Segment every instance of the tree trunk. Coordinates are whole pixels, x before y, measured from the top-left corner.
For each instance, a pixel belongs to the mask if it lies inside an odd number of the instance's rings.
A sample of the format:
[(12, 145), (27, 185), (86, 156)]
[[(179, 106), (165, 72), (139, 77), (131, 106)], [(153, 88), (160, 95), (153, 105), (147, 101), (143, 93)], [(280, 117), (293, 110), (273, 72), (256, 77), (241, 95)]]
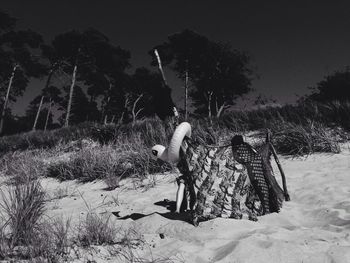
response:
[(123, 123), (125, 114), (127, 115), (127, 119), (128, 117), (128, 110), (130, 102), (130, 96), (126, 94), (124, 97), (124, 108), (121, 116), (118, 121), (118, 125), (119, 125)]
[(33, 126), (32, 131), (35, 131), (36, 129), (37, 122), (40, 114), (41, 109), (43, 102), (44, 96), (42, 96), (40, 102), (37, 112)]
[(104, 124), (107, 124), (108, 114), (105, 115), (105, 113), (106, 113), (111, 99), (112, 85), (111, 81), (110, 81), (108, 77), (109, 85), (109, 87), (107, 100), (105, 106), (103, 107), (102, 114), (102, 118), (104, 118)]
[(52, 102), (51, 97), (50, 99), (49, 106), (47, 115), (44, 128), (44, 131), (46, 131), (48, 123), (49, 117), (51, 112)]
[(211, 103), (212, 99), (213, 91), (209, 92), (208, 93), (208, 116), (210, 119), (210, 121), (212, 116), (211, 107)]
[(77, 65), (76, 63), (73, 70), (72, 79), (72, 80), (70, 88), (69, 99), (67, 107), (66, 117), (65, 120), (65, 125), (63, 126), (68, 127), (69, 125), (69, 118), (71, 109), (73, 94), (76, 79)]
[(19, 65), (15, 65), (12, 72), (9, 82), (7, 91), (5, 99), (1, 116), (0, 121), (0, 136), (3, 132), (3, 127), (5, 115), (8, 102), (10, 92), (14, 76), (15, 76), (15, 72), (18, 66)]
[(113, 115), (111, 120), (110, 123), (110, 124), (114, 123), (114, 122), (116, 115)]
[(158, 66), (159, 70), (160, 71), (165, 85), (168, 86), (167, 82), (162, 66), (160, 57), (158, 52), (156, 48), (154, 51), (154, 52), (156, 56), (158, 62)]
[[(56, 65), (55, 63), (51, 68), (49, 72), (48, 78), (47, 78), (44, 89), (47, 89), (49, 87), (51, 80), (52, 77), (54, 72), (54, 69)], [(39, 106), (34, 123), (32, 130), (34, 131), (36, 128), (37, 123), (41, 109), (43, 101), (44, 96), (42, 96)], [(50, 98), (50, 102), (51, 104), (51, 100)]]
[(123, 120), (125, 112), (126, 111), (122, 112), (122, 114), (117, 123), (119, 125), (121, 125), (123, 122)]
[(185, 119), (187, 122), (188, 114), (188, 102), (187, 104), (188, 98), (188, 72), (186, 69), (185, 78), (185, 103), (184, 101), (185, 105), (184, 104), (185, 108)]
[(226, 105), (224, 102), (222, 106), (221, 104), (221, 107), (217, 110), (217, 114), (216, 117), (219, 118), (226, 107)]

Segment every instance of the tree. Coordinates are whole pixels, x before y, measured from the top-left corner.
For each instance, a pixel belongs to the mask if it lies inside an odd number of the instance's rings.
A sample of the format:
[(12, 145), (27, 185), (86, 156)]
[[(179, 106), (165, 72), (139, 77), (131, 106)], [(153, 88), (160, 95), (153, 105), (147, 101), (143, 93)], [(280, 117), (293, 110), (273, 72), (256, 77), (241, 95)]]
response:
[[(35, 128), (40, 128), (46, 130), (47, 127), (53, 127), (53, 121), (52, 108), (61, 104), (63, 99), (61, 96), (61, 90), (55, 86), (49, 85), (44, 88), (39, 95), (34, 98), (30, 103), (26, 112), (25, 118), (28, 125), (32, 124), (36, 121)], [(40, 104), (44, 105), (42, 110), (40, 110), (40, 114), (38, 114), (39, 110)], [(29, 129), (29, 127), (26, 128)]]
[(111, 118), (122, 113), (124, 107), (118, 106), (123, 104), (125, 95), (125, 90), (128, 80), (128, 76), (124, 71), (130, 67), (130, 52), (121, 48), (121, 47), (112, 45), (107, 37), (97, 31), (91, 30), (89, 32), (89, 53), (94, 59), (94, 63), (89, 64), (89, 67), (85, 67), (86, 70), (82, 72), (82, 75), (85, 80), (85, 84), (89, 87), (87, 91), (90, 96), (90, 101), (92, 102), (98, 99), (102, 99), (101, 110), (102, 114), (101, 119), (107, 120), (108, 116)]
[[(35, 119), (32, 130), (34, 131), (36, 128), (37, 123), (43, 103), (45, 96), (49, 95), (49, 109), (47, 115), (47, 121), (46, 121), (44, 130), (46, 130), (47, 124), (48, 119), (50, 114), (52, 103), (52, 99), (50, 95), (51, 91), (54, 93), (54, 91), (50, 86), (52, 78), (54, 75), (56, 68), (57, 70), (58, 64), (56, 63), (52, 65), (51, 65), (47, 78), (45, 86), (42, 92), (41, 98), (40, 100), (39, 107), (38, 107)], [(49, 93), (50, 94), (45, 94), (45, 93)]]
[[(214, 115), (219, 115), (228, 107), (234, 104), (235, 99), (250, 91), (252, 71), (249, 67), (249, 56), (244, 52), (232, 49), (231, 44), (224, 44), (211, 41), (207, 38), (189, 30), (183, 31), (169, 36), (167, 42), (155, 47), (159, 52), (162, 58), (163, 64), (168, 66), (177, 73), (177, 76), (185, 81), (186, 78), (192, 88), (189, 93), (196, 108), (196, 112), (202, 113), (207, 112), (208, 116)], [(155, 60), (151, 63), (155, 66)]]
[(2, 133), (7, 104), (16, 101), (17, 97), (22, 95), (29, 81), (29, 78), (34, 77), (38, 78), (44, 75), (46, 71), (45, 65), (40, 62), (40, 54), (33, 54), (36, 52), (40, 51), (40, 46), (43, 41), (41, 36), (35, 32), (30, 30), (23, 30), (15, 31), (16, 20), (8, 15), (0, 11), (0, 87), (1, 85), (0, 96), (5, 99), (1, 103), (2, 113), (0, 117), (0, 133)]
[(343, 71), (337, 71), (330, 75), (325, 77), (325, 79), (319, 82), (316, 87), (311, 88), (313, 93), (305, 98), (309, 99), (322, 102), (327, 102), (336, 100), (339, 101), (343, 101), (350, 100), (350, 69), (347, 68)]
[[(77, 124), (86, 121), (91, 121), (91, 116), (96, 116), (97, 112), (97, 105), (90, 102), (85, 93), (81, 87), (77, 85), (74, 90), (72, 97), (73, 98), (71, 107), (70, 122), (72, 124)], [(70, 86), (64, 87), (65, 95), (62, 101), (61, 101), (59, 110), (63, 110), (67, 108), (67, 103), (69, 102), (68, 98), (70, 95)], [(65, 117), (64, 115), (59, 118), (59, 121), (63, 124), (65, 121)]]
[(171, 89), (168, 85), (162, 65), (162, 61), (160, 57), (157, 49), (153, 49), (157, 62), (160, 75), (161, 73), (163, 88), (159, 89), (158, 92), (154, 94), (156, 102), (157, 107), (156, 110), (157, 115), (163, 120), (167, 117), (172, 116), (174, 115), (176, 108), (171, 96)]
[(107, 88), (102, 90), (104, 92), (99, 96), (102, 96), (101, 111), (101, 119), (105, 123), (112, 122), (118, 118), (120, 122), (124, 121), (128, 121), (128, 107), (130, 102), (128, 94), (129, 90), (130, 78), (127, 74), (121, 74), (117, 77), (115, 74), (112, 79), (108, 78), (106, 74), (102, 78), (106, 80)]
[(70, 74), (67, 72), (72, 72), (71, 82), (70, 87), (65, 117), (65, 121), (64, 125), (68, 127), (69, 121), (70, 113), (72, 102), (78, 67), (78, 63), (82, 64), (84, 60), (89, 59), (85, 51), (81, 49), (84, 41), (84, 38), (80, 32), (75, 30), (56, 36), (52, 42), (52, 46), (46, 45), (43, 46), (44, 55), (48, 58), (51, 64), (52, 65), (57, 63), (60, 67), (61, 71), (60, 72), (67, 77)]
[[(34, 122), (36, 127), (42, 127), (44, 126), (45, 118), (44, 114), (39, 114), (38, 116), (38, 108), (42, 106), (44, 100), (42, 96), (37, 96), (30, 102), (28, 108), (26, 109), (26, 113), (22, 120), (25, 124), (23, 128), (25, 131), (32, 130), (33, 130), (33, 124)], [(43, 113), (42, 110), (40, 111)]]
[[(134, 74), (131, 76), (127, 92), (130, 105), (129, 112), (134, 112), (133, 117), (139, 111), (138, 116), (152, 116), (156, 114), (162, 119), (172, 115), (172, 101), (169, 101), (170, 95), (170, 89), (164, 85), (162, 78), (159, 74), (152, 72), (146, 68), (142, 67), (136, 69)], [(171, 109), (169, 113), (167, 109)], [(139, 110), (142, 109), (142, 112)], [(132, 110), (134, 107), (134, 111)]]
[(53, 61), (60, 61), (62, 72), (66, 76), (73, 72), (71, 80), (70, 91), (68, 99), (65, 124), (68, 125), (69, 120), (70, 106), (72, 103), (72, 96), (74, 92), (75, 80), (87, 87), (87, 93), (90, 97), (90, 104), (97, 104), (98, 100), (102, 99), (103, 112), (107, 112), (106, 106), (112, 95), (118, 93), (113, 91), (115, 89), (121, 89), (121, 84), (125, 75), (124, 70), (130, 66), (129, 62), (130, 56), (129, 51), (124, 50), (111, 44), (108, 38), (100, 32), (94, 29), (89, 29), (82, 32), (74, 30), (60, 35), (56, 36), (51, 45), (46, 47), (46, 54)]

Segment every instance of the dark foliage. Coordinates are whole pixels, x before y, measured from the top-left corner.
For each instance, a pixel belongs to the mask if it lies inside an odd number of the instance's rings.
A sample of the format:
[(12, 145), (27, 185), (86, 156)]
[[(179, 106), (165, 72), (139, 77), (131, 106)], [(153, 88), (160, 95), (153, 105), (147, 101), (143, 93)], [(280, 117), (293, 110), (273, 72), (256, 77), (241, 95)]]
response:
[[(210, 106), (210, 115), (216, 115), (227, 106), (233, 104), (236, 98), (250, 91), (251, 79), (252, 71), (249, 67), (249, 56), (244, 52), (232, 49), (231, 45), (214, 42), (197, 33), (190, 30), (184, 30), (180, 32), (169, 36), (167, 42), (155, 47), (159, 52), (164, 65), (169, 65), (178, 75), (181, 79), (185, 79), (185, 74), (188, 73), (191, 85), (190, 95), (194, 103), (197, 112), (208, 114)], [(156, 65), (156, 60), (153, 59), (152, 65)]]
[(337, 71), (330, 75), (325, 77), (325, 79), (318, 83), (313, 89), (312, 87), (313, 93), (305, 98), (303, 99), (317, 101), (325, 103), (325, 102), (340, 101), (350, 101), (350, 69), (347, 68), (343, 71)]

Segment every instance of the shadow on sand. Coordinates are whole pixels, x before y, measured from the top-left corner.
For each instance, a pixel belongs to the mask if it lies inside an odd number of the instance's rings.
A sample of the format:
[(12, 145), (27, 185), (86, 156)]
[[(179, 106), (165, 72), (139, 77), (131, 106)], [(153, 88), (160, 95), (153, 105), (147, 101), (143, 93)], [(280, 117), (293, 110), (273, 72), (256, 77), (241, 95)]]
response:
[(131, 219), (135, 221), (144, 217), (149, 216), (155, 214), (157, 214), (168, 219), (182, 221), (190, 223), (191, 221), (191, 217), (190, 212), (187, 212), (175, 213), (176, 202), (175, 201), (171, 201), (167, 199), (162, 200), (164, 201), (159, 201), (153, 204), (160, 206), (166, 207), (170, 212), (160, 213), (159, 212), (149, 213), (151, 214), (134, 213), (121, 217), (120, 218), (119, 211), (111, 213), (117, 217), (117, 219), (122, 220)]

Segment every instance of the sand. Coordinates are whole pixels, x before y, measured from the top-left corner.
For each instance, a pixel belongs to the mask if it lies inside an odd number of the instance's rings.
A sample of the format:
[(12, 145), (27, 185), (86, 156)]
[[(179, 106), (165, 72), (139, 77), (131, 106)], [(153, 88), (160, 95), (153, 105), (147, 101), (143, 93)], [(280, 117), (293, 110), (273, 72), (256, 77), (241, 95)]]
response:
[[(172, 217), (168, 209), (164, 204), (175, 201), (176, 187), (175, 174), (166, 174), (154, 175), (143, 181), (128, 179), (124, 180), (119, 188), (111, 191), (104, 190), (105, 184), (100, 181), (83, 184), (71, 181), (61, 183), (54, 179), (43, 179), (42, 184), (52, 199), (48, 204), (48, 215), (53, 216), (63, 216), (72, 218), (73, 224), (77, 224), (90, 210), (102, 216), (110, 217), (112, 223), (136, 243), (132, 249), (134, 257), (162, 262), (166, 259), (175, 262), (277, 262), (312, 262), (316, 263), (327, 262), (350, 263), (350, 151), (348, 145), (343, 145), (341, 154), (315, 154), (302, 158), (291, 158), (281, 157), (281, 162), (286, 174), (291, 201), (284, 204), (281, 212), (259, 217), (258, 222), (219, 218), (201, 223), (197, 228), (177, 217)], [(85, 262), (90, 259), (99, 262), (124, 262), (126, 257), (111, 254), (109, 248), (98, 246), (76, 257), (75, 262)], [(117, 219), (129, 215), (142, 215), (140, 219)], [(275, 172), (280, 182), (280, 177), (275, 166)]]

